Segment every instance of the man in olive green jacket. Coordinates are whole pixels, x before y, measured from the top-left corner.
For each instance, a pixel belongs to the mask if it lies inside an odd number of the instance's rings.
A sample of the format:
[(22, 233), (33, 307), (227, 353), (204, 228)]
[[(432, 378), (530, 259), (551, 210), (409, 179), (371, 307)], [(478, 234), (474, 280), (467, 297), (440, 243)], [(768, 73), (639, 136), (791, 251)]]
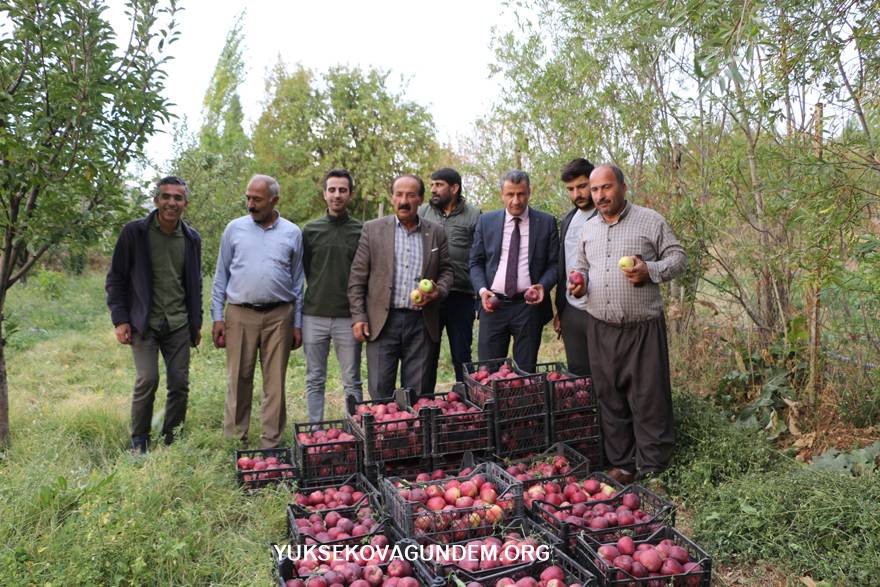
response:
[[(440, 330), (446, 329), (450, 352), (457, 381), (464, 381), (464, 363), (471, 362), (471, 351), (473, 336), (473, 324), (476, 312), (476, 296), (470, 279), (468, 261), (476, 224), (481, 213), (479, 209), (465, 201), (462, 192), (462, 178), (456, 170), (442, 167), (431, 175), (431, 197), (428, 203), (422, 205), (419, 209), (419, 216), (443, 226), (447, 236), (450, 259), (453, 267), (453, 283), (449, 296), (439, 304)], [(426, 386), (433, 390), (436, 385), (437, 367), (440, 349), (438, 344), (435, 355), (429, 363), (426, 374)]]

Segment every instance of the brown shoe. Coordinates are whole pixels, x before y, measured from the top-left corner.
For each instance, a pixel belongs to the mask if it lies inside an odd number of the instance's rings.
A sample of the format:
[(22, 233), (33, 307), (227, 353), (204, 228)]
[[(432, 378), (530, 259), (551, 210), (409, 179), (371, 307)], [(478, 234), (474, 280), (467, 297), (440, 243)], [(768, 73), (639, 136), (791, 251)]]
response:
[(633, 473), (617, 467), (614, 467), (606, 472), (607, 475), (619, 483), (623, 485), (628, 485), (634, 482), (635, 476)]

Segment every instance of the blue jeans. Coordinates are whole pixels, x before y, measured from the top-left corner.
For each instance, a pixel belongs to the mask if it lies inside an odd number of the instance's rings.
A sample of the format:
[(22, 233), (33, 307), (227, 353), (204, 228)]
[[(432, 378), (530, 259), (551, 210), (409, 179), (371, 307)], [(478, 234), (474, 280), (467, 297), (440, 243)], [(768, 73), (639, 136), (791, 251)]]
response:
[(351, 318), (339, 318), (308, 315), (303, 315), (303, 349), (306, 361), (306, 395), (309, 422), (318, 422), (324, 420), (324, 401), (330, 341), (333, 341), (345, 395), (355, 397), (357, 401), (362, 401), (362, 385), (360, 373), (361, 345), (353, 336)]

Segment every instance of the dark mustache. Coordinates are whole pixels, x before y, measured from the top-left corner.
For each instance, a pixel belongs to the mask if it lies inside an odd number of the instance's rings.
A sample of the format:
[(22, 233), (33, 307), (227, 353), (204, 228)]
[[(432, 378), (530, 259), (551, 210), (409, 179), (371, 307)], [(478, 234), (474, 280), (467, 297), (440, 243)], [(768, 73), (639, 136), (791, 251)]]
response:
[(247, 208), (248, 212), (252, 214), (257, 212), (258, 211), (256, 208), (252, 207), (249, 207)]
[(397, 209), (400, 210), (410, 211), (411, 210), (411, 206), (409, 204), (403, 203), (405, 204), (400, 204)]

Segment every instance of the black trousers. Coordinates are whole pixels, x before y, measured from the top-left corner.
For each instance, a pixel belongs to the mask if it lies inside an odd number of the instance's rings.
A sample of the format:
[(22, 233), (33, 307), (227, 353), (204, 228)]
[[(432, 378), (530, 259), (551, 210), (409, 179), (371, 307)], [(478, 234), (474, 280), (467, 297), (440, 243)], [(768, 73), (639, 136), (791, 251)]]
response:
[(541, 342), (541, 337), (544, 324), (540, 305), (529, 305), (520, 299), (502, 299), (501, 307), (490, 314), (481, 309), (478, 343), (478, 355), (480, 361), (506, 357), (510, 346), (510, 339), (513, 338), (513, 358), (522, 369), (530, 372), (534, 371)]
[(589, 376), (591, 372), (587, 339), (587, 311), (567, 305), (560, 315), (561, 334), (565, 351), (568, 370), (579, 376)]
[[(472, 361), (473, 324), (475, 319), (475, 306), (476, 302), (473, 295), (460, 292), (451, 292), (445, 300), (439, 306), (440, 332), (445, 328), (456, 380), (460, 382), (464, 380), (464, 364)], [(435, 347), (435, 352), (428, 362), (426, 370), (424, 392), (435, 391), (440, 350), (438, 343)]]
[(400, 387), (415, 389), (419, 393), (429, 394), (434, 391), (424, 389), (426, 369), (429, 357), (434, 357), (436, 345), (428, 334), (422, 313), (418, 311), (392, 308), (378, 338), (366, 345), (368, 376), (368, 389), (372, 400), (391, 398), (397, 385), (398, 363), (400, 367)]
[(669, 363), (665, 321), (663, 316), (647, 321), (623, 325), (609, 324), (587, 315), (587, 341), (590, 351), (590, 363), (594, 385), (598, 395), (606, 458), (610, 465), (643, 474), (663, 472), (672, 459), (675, 439), (674, 434)]

